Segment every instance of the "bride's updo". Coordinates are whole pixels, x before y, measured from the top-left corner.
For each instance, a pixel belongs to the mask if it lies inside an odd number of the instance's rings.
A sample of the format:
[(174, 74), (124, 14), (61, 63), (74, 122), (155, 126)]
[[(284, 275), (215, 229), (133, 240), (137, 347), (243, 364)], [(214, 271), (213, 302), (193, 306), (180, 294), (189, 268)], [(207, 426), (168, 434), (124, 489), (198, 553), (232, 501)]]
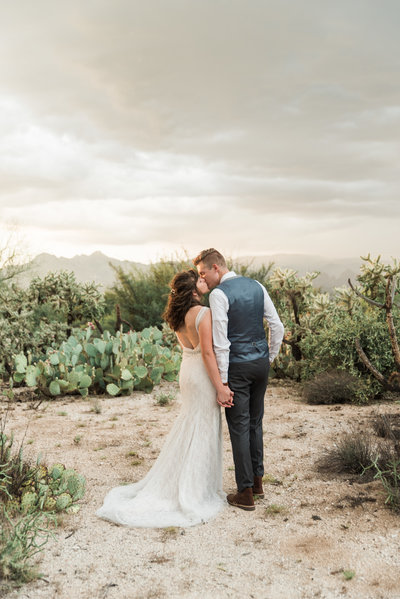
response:
[(186, 314), (192, 306), (200, 305), (199, 298), (194, 297), (193, 292), (197, 290), (196, 285), (199, 277), (198, 272), (191, 268), (190, 270), (179, 272), (173, 278), (170, 283), (171, 290), (168, 298), (168, 302), (163, 315), (164, 319), (174, 331), (179, 330), (184, 324)]

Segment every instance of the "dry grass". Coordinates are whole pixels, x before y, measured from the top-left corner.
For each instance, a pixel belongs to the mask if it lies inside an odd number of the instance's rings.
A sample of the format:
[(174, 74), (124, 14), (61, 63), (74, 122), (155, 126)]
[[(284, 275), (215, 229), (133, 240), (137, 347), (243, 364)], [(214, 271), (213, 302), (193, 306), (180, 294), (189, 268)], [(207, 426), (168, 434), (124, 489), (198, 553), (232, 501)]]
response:
[(373, 416), (372, 421), (372, 427), (376, 435), (379, 437), (392, 440), (400, 440), (400, 414), (382, 413), (378, 413)]
[(303, 394), (307, 403), (315, 405), (321, 404), (352, 403), (356, 401), (356, 396), (359, 383), (358, 379), (347, 372), (336, 370), (322, 373), (304, 385), (303, 390)]
[(362, 474), (371, 464), (376, 455), (375, 450), (375, 446), (372, 435), (367, 432), (353, 431), (345, 433), (338, 440), (333, 447), (325, 451), (316, 463), (317, 469), (322, 472), (341, 473)]

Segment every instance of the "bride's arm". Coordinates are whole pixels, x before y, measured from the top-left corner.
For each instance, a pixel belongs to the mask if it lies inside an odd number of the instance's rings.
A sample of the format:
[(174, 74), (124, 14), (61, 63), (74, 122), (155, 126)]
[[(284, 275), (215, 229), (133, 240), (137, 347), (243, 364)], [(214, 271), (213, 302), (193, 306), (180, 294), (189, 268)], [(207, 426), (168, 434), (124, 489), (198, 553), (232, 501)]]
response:
[(200, 323), (198, 331), (199, 335), (202, 358), (211, 381), (216, 389), (217, 393), (217, 402), (224, 407), (231, 407), (233, 404), (233, 394), (227, 385), (223, 385), (220, 375), (215, 356), (212, 343), (212, 335), (211, 314), (208, 310)]

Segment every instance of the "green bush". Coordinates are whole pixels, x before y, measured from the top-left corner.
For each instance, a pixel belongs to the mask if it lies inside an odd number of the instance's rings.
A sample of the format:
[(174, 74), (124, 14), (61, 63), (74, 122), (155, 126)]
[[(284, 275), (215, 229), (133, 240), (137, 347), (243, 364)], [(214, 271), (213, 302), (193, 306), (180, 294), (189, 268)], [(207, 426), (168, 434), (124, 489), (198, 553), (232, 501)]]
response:
[(62, 271), (55, 273), (48, 273), (44, 278), (36, 277), (31, 281), (27, 291), (27, 299), (30, 305), (34, 306), (34, 316), (39, 322), (43, 318), (50, 320), (59, 320), (67, 325), (69, 335), (72, 328), (85, 324), (89, 321), (100, 319), (104, 312), (105, 304), (103, 296), (95, 283), (81, 283), (77, 281), (73, 272)]
[(382, 392), (382, 387), (377, 380), (373, 378), (360, 359), (355, 344), (355, 339), (359, 338), (365, 352), (382, 373), (391, 373), (394, 368), (394, 362), (384, 316), (379, 312), (368, 306), (359, 306), (350, 314), (342, 310), (337, 304), (332, 307), (325, 320), (316, 333), (307, 334), (301, 342), (303, 355), (302, 368), (302, 380), (308, 380), (320, 373), (330, 369), (344, 370), (356, 377), (362, 379), (364, 383), (360, 388), (358, 394), (359, 401), (364, 402), (375, 397)]
[(72, 326), (80, 326), (90, 320), (97, 320), (104, 311), (104, 299), (94, 284), (82, 284), (77, 282), (73, 273), (62, 272), (60, 273), (50, 273), (42, 279), (38, 278), (33, 279), (26, 290), (13, 285), (9, 286), (4, 285), (0, 287), (0, 376), (4, 377), (11, 374), (14, 356), (20, 353), (24, 353), (31, 362), (45, 358), (47, 348), (58, 347), (67, 338)]
[(114, 333), (116, 319), (114, 306), (119, 305), (122, 318), (127, 323), (135, 330), (140, 330), (147, 327), (154, 326), (161, 328), (163, 323), (162, 314), (165, 308), (169, 292), (169, 283), (175, 274), (179, 271), (194, 267), (192, 263), (188, 258), (173, 260), (163, 260), (150, 266), (148, 270), (143, 271), (138, 269), (127, 272), (120, 267), (114, 268), (117, 278), (117, 282), (105, 295), (107, 310), (102, 322), (103, 327)]
[(318, 277), (318, 272), (308, 273), (303, 277), (298, 276), (297, 272), (291, 269), (285, 269), (275, 268), (269, 280), (268, 290), (285, 328), (285, 336), (281, 351), (274, 362), (273, 369), (274, 374), (280, 378), (288, 377), (297, 380), (301, 380), (304, 360), (304, 355), (302, 343), (305, 338), (316, 333), (320, 327), (326, 315), (330, 302), (328, 294), (320, 294), (318, 288), (314, 287), (313, 281)]

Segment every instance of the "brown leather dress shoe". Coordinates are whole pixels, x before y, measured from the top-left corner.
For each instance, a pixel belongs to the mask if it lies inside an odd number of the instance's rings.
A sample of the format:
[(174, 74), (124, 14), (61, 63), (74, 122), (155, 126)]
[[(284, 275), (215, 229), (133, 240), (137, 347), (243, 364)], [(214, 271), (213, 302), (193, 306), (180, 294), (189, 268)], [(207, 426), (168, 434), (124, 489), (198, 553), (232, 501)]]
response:
[(227, 495), (227, 500), (230, 505), (240, 508), (244, 510), (249, 511), (255, 510), (252, 488), (245, 488), (242, 492), (238, 492), (235, 494), (231, 494)]
[(260, 498), (264, 498), (264, 493), (262, 483), (262, 476), (254, 476), (254, 485), (252, 489), (253, 491), (253, 495), (257, 495)]

